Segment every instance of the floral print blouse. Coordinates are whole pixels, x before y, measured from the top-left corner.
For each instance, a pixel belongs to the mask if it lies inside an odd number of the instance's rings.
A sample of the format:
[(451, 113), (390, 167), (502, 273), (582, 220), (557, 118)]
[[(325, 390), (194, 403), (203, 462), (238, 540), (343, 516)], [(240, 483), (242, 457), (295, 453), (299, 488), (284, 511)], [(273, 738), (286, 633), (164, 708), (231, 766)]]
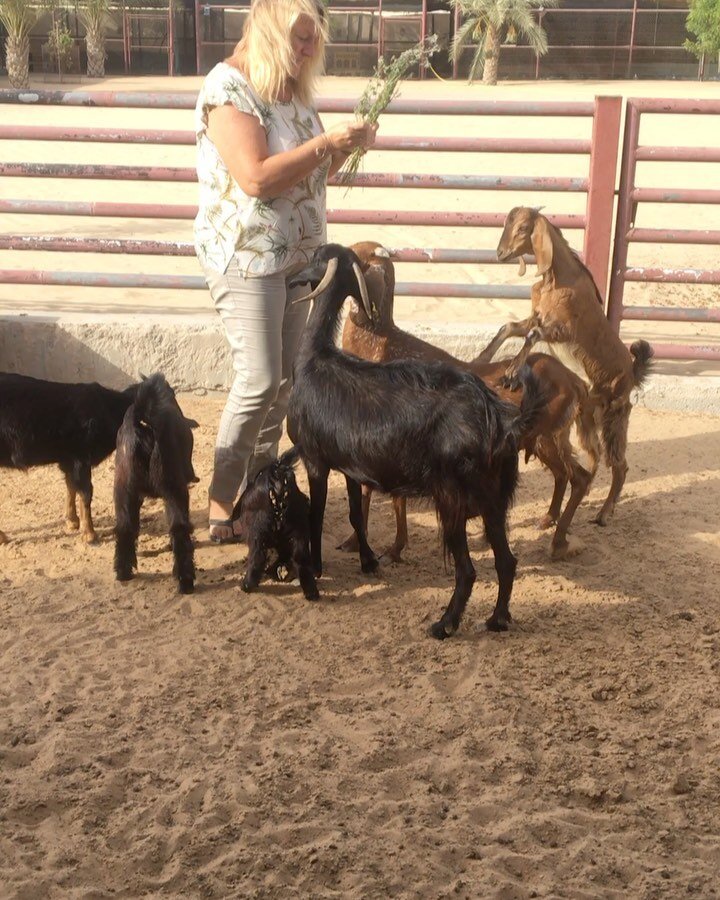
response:
[(325, 241), (326, 223), (326, 184), (329, 158), (294, 187), (274, 198), (260, 199), (246, 195), (231, 175), (207, 134), (209, 110), (230, 103), (239, 111), (256, 116), (266, 132), (270, 155), (297, 147), (323, 131), (317, 112), (294, 98), (288, 102), (264, 103), (239, 71), (226, 63), (219, 63), (206, 76), (198, 97), (195, 113), (195, 127), (197, 143), (197, 169), (200, 192), (199, 207), (194, 227), (196, 253), (204, 269), (224, 273), (235, 255), (241, 273), (247, 277), (273, 274), (299, 268), (310, 259), (314, 250)]

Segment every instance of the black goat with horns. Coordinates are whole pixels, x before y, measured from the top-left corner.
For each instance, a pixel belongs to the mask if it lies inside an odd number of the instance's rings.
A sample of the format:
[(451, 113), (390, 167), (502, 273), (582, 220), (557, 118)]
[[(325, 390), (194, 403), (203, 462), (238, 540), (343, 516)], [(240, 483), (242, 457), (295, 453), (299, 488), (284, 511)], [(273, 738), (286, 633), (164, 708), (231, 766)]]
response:
[(300, 451), (308, 473), (311, 501), (311, 555), (316, 575), (322, 572), (321, 540), (329, 470), (334, 469), (345, 474), (350, 510), (350, 521), (357, 534), (362, 572), (376, 572), (379, 562), (367, 542), (361, 508), (361, 483), (395, 496), (432, 498), (439, 518), (446, 558), (452, 556), (455, 566), (455, 588), (448, 607), (429, 632), (440, 640), (456, 632), (476, 578), (467, 544), (466, 521), (480, 515), (494, 556), (499, 585), (497, 604), (486, 626), (492, 630), (506, 630), (511, 619), (509, 605), (517, 562), (507, 542), (507, 513), (516, 487), (518, 471), (518, 437), (533, 424), (543, 402), (535, 379), (526, 367), (520, 372), (525, 394), (520, 410), (500, 400), (477, 376), (446, 364), (407, 360), (384, 363), (369, 362), (343, 353), (336, 345), (340, 311), (348, 295), (361, 302), (369, 318), (373, 315), (359, 261), (353, 252), (334, 243), (318, 248), (310, 265), (290, 280), (291, 286), (310, 282), (315, 302), (297, 355), (288, 414), (288, 432)]

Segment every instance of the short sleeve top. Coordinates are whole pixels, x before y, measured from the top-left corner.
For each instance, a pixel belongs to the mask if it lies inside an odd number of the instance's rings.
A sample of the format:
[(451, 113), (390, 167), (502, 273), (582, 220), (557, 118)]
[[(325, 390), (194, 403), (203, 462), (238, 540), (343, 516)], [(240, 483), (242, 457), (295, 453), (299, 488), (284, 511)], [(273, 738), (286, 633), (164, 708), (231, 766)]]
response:
[(225, 272), (234, 255), (237, 259), (240, 270), (246, 277), (274, 274), (303, 266), (326, 238), (326, 186), (329, 158), (295, 186), (276, 197), (260, 199), (246, 195), (230, 173), (207, 134), (209, 112), (214, 107), (231, 104), (240, 111), (256, 117), (266, 132), (269, 153), (273, 155), (299, 146), (321, 132), (322, 127), (315, 109), (304, 105), (296, 97), (287, 102), (264, 103), (238, 69), (225, 63), (219, 63), (207, 75), (200, 90), (195, 111), (195, 126), (197, 145), (197, 169), (200, 192), (199, 205), (194, 227), (196, 253), (203, 267), (221, 273)]

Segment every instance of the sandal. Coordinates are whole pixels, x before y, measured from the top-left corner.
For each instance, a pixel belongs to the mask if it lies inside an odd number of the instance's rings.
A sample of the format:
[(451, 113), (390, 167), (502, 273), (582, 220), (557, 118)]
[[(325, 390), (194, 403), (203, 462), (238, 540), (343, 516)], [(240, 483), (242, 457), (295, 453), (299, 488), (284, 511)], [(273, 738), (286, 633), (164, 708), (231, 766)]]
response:
[[(244, 536), (240, 533), (234, 532), (234, 520), (231, 518), (224, 519), (210, 518), (208, 523), (209, 525), (209, 538), (211, 542), (219, 544), (238, 543), (244, 541)], [(232, 535), (228, 537), (222, 537), (212, 532), (214, 527), (222, 527), (231, 529)]]

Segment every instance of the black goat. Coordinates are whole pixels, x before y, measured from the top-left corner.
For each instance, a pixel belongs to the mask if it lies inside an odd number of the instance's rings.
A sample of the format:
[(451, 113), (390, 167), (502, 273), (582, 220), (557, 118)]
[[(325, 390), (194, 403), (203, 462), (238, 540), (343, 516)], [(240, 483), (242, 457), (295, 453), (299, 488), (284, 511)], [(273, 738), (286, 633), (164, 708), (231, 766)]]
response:
[(300, 457), (297, 448), (291, 448), (280, 457), (260, 470), (237, 502), (232, 514), (232, 521), (241, 520), (249, 550), (246, 573), (242, 582), (243, 591), (250, 592), (256, 589), (266, 569), (269, 549), (277, 551), (277, 559), (267, 571), (279, 580), (283, 569), (297, 572), (304, 595), (307, 600), (319, 600), (319, 594), (312, 570), (309, 545), (310, 527), (310, 505), (308, 499), (297, 486), (293, 467)]
[[(95, 383), (58, 383), (16, 374), (1, 373), (0, 378), (0, 467), (23, 469), (57, 463), (65, 477), (67, 492), (65, 520), (68, 530), (80, 530), (86, 543), (94, 543), (97, 539), (91, 513), (93, 490), (91, 470), (115, 450), (117, 433), (127, 409), (133, 401), (138, 385), (132, 385), (123, 391), (112, 390)], [(7, 542), (8, 536), (0, 530), (0, 543)], [(76, 504), (77, 494), (81, 499), (79, 519)]]
[(134, 403), (127, 411), (117, 436), (117, 446), (114, 491), (116, 521), (115, 534), (116, 539), (114, 567), (118, 582), (130, 580), (137, 565), (136, 547), (140, 524), (140, 510), (145, 497), (163, 498), (170, 532), (171, 546), (174, 557), (173, 575), (178, 579), (180, 594), (193, 593), (195, 577), (194, 555), (189, 516), (189, 501), (188, 484), (198, 482), (192, 463), (193, 439), (191, 428), (197, 426), (196, 421), (185, 418), (176, 400), (173, 390), (161, 374), (154, 374), (139, 385)]
[(481, 515), (495, 558), (499, 584), (497, 603), (486, 627), (505, 631), (510, 618), (509, 604), (517, 562), (508, 545), (506, 519), (516, 485), (518, 470), (518, 437), (534, 423), (543, 402), (537, 383), (526, 367), (523, 371), (524, 396), (520, 410), (500, 400), (477, 376), (447, 364), (408, 360), (384, 363), (369, 362), (343, 353), (336, 345), (340, 309), (348, 295), (362, 303), (370, 320), (373, 315), (358, 257), (345, 247), (329, 244), (318, 249), (310, 265), (290, 280), (290, 286), (310, 282), (315, 302), (296, 359), (288, 416), (288, 432), (300, 451), (309, 476), (311, 503), (311, 552), (315, 573), (322, 572), (321, 539), (329, 470), (340, 470), (346, 477), (351, 523), (357, 533), (362, 571), (375, 572), (378, 560), (367, 542), (361, 508), (361, 483), (395, 496), (432, 498), (440, 521), (446, 558), (452, 556), (455, 566), (455, 590), (442, 618), (431, 626), (431, 634), (440, 640), (456, 632), (476, 576), (467, 546), (466, 520)]

